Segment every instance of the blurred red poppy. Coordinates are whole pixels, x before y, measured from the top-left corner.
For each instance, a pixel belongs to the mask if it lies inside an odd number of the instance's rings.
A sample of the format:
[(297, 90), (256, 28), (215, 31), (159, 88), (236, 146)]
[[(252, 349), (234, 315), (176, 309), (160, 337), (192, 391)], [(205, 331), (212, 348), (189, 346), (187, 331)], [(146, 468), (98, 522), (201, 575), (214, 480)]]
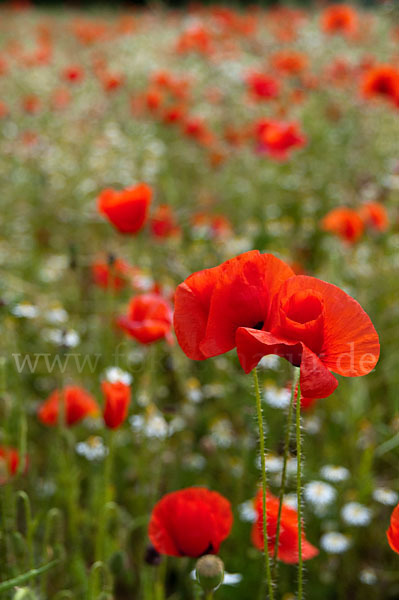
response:
[(180, 230), (176, 223), (176, 220), (171, 206), (164, 204), (158, 206), (150, 220), (150, 228), (153, 235), (158, 238), (165, 238), (176, 235), (178, 234)]
[(225, 262), (219, 266), (194, 273), (178, 286), (175, 295), (175, 304), (174, 327), (179, 344), (188, 357), (197, 360), (201, 360), (224, 353), (235, 347), (235, 335), (238, 327), (252, 327), (261, 329), (268, 318), (271, 302), (283, 281), (294, 274), (290, 267), (277, 258), (269, 254), (261, 254), (255, 250), (240, 255)]
[(29, 95), (24, 98), (23, 99), (22, 104), (23, 108), (27, 113), (31, 114), (35, 114), (39, 112), (41, 108), (41, 103), (40, 99), (36, 96), (32, 95)]
[[(0, 446), (0, 485), (4, 485), (7, 481), (17, 473), (20, 462), (20, 458), (18, 450), (12, 447), (4, 446)], [(27, 466), (27, 456), (25, 459), (25, 465), (24, 469), (26, 470)]]
[(359, 211), (359, 213), (365, 224), (371, 228), (377, 231), (382, 232), (386, 231), (388, 227), (388, 215), (386, 210), (384, 206), (377, 202), (370, 202), (362, 205)]
[(256, 128), (257, 136), (257, 151), (260, 153), (266, 153), (273, 159), (285, 161), (289, 156), (290, 151), (306, 146), (307, 140), (305, 136), (301, 131), (298, 122), (290, 122), (267, 120), (263, 120), (258, 123)]
[(303, 275), (299, 275), (284, 281), (273, 300), (268, 319), (262, 330), (239, 327), (236, 336), (238, 357), (245, 372), (249, 372), (256, 366), (263, 355), (276, 354), (286, 359), (295, 366), (300, 367), (300, 380), (301, 392), (305, 397), (324, 398), (333, 393), (338, 383), (330, 371), (348, 377), (367, 375), (375, 366), (379, 357), (380, 348), (378, 336), (370, 319), (357, 302), (338, 287), (315, 278)]
[(92, 266), (92, 274), (93, 280), (96, 285), (105, 289), (110, 288), (119, 291), (127, 286), (130, 277), (132, 277), (136, 274), (137, 270), (129, 266), (126, 262), (121, 259), (116, 259), (111, 264), (106, 261), (97, 261)]
[(100, 74), (100, 78), (103, 88), (107, 92), (113, 92), (119, 89), (124, 83), (125, 78), (123, 74), (118, 73), (114, 72), (115, 73), (109, 72), (104, 72)]
[(386, 533), (387, 535), (388, 542), (392, 550), (399, 554), (399, 503), (394, 509), (391, 515), (390, 525)]
[(51, 103), (53, 108), (57, 110), (61, 110), (65, 108), (70, 104), (71, 100), (71, 95), (68, 89), (60, 88), (53, 91), (51, 98)]
[(65, 418), (65, 422), (68, 426), (72, 426), (85, 418), (89, 416), (96, 416), (99, 412), (99, 408), (96, 402), (92, 396), (82, 388), (78, 386), (67, 386), (62, 390), (55, 390), (40, 407), (38, 413), (39, 420), (44, 424), (50, 426), (58, 425), (60, 408), (63, 402), (63, 407)]
[[(281, 515), (281, 521), (278, 550), (277, 558), (284, 563), (292, 564), (297, 563), (299, 558), (298, 553), (298, 518), (297, 511), (283, 503)], [(279, 500), (268, 491), (266, 505), (268, 544), (268, 550), (270, 555), (274, 554), (279, 504)], [(257, 520), (254, 524), (252, 530), (252, 540), (255, 547), (262, 551), (264, 550), (263, 532), (263, 515), (262, 492), (260, 489), (255, 500), (255, 508), (257, 515)], [(302, 559), (307, 560), (311, 559), (318, 555), (318, 549), (308, 542), (302, 530)]]
[(272, 99), (278, 96), (280, 89), (279, 81), (275, 78), (258, 72), (252, 72), (247, 77), (246, 81), (252, 98), (258, 101), (263, 101)]
[(187, 556), (196, 558), (206, 554), (217, 554), (221, 543), (229, 535), (233, 521), (233, 517), (229, 501), (220, 494), (201, 487), (191, 487), (167, 494), (156, 504), (152, 512), (149, 527), (149, 537), (152, 544), (159, 553), (171, 556)]
[(359, 21), (357, 12), (355, 8), (347, 4), (333, 4), (325, 9), (322, 14), (321, 23), (323, 31), (330, 34), (335, 34), (337, 33), (345, 35), (350, 35), (355, 33), (358, 28), (358, 21)]
[(303, 53), (290, 50), (283, 50), (271, 56), (271, 63), (274, 68), (279, 71), (283, 74), (288, 75), (297, 75), (306, 69), (309, 61), (307, 56)]
[(105, 405), (103, 413), (104, 422), (108, 428), (113, 429), (118, 428), (125, 420), (127, 416), (131, 397), (130, 386), (119, 381), (117, 382), (112, 382), (104, 381), (102, 384), (102, 389), (105, 399)]
[(136, 233), (144, 226), (147, 216), (152, 196), (152, 190), (146, 183), (140, 183), (135, 186), (118, 191), (111, 189), (106, 189), (102, 191), (98, 199), (98, 208), (99, 212), (106, 216), (111, 223), (123, 234), (132, 234)]
[(62, 78), (71, 83), (77, 83), (81, 82), (84, 78), (84, 70), (78, 65), (72, 65), (65, 67), (62, 72)]
[(361, 81), (361, 89), (362, 93), (365, 98), (382, 98), (395, 104), (395, 105), (399, 105), (399, 68), (393, 66), (389, 64), (382, 64), (373, 66), (366, 70)]
[(355, 243), (362, 235), (364, 231), (364, 223), (358, 212), (352, 209), (344, 207), (339, 207), (330, 211), (322, 220), (321, 225), (324, 230), (335, 234), (348, 243)]
[(152, 343), (165, 337), (170, 343), (171, 339), (172, 313), (172, 308), (169, 302), (160, 295), (149, 293), (135, 296), (130, 302), (127, 316), (122, 316), (117, 319), (117, 325), (129, 335), (144, 344)]

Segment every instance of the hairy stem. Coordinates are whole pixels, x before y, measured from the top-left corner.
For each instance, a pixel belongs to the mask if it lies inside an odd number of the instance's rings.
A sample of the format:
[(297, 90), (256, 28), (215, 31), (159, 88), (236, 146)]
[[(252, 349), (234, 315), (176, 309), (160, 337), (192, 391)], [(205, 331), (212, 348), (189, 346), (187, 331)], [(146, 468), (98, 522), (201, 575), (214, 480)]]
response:
[(267, 480), (265, 454), (264, 432), (263, 421), (262, 407), (259, 387), (259, 383), (256, 369), (252, 370), (253, 375), (256, 401), (260, 446), (261, 465), (262, 477), (262, 501), (263, 523), (264, 553), (266, 577), (268, 593), (270, 600), (274, 600), (274, 595), (270, 561), (268, 549), (267, 518), (267, 501), (266, 497), (267, 485)]

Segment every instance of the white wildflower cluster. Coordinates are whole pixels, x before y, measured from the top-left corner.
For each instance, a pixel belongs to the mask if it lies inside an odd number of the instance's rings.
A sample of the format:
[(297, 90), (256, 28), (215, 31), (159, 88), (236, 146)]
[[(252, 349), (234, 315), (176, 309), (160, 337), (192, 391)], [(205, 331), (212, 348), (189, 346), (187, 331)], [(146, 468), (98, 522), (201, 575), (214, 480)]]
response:
[(84, 457), (90, 461), (101, 461), (107, 456), (108, 452), (108, 448), (104, 444), (103, 439), (99, 436), (90, 436), (86, 441), (80, 442), (76, 444), (76, 451), (79, 455)]

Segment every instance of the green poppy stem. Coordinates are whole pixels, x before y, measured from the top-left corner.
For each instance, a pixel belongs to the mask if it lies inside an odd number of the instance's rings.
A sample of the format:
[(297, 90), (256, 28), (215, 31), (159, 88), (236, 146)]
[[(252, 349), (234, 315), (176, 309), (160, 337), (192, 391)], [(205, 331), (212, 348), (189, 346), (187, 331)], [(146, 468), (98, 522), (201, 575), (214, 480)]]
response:
[(302, 513), (301, 490), (301, 404), (300, 400), (301, 396), (300, 388), (300, 384), (298, 381), (298, 387), (296, 409), (296, 433), (297, 455), (297, 504), (298, 526), (298, 589), (297, 600), (303, 600), (303, 570), (302, 547), (302, 518), (301, 520)]
[(269, 599), (274, 600), (274, 595), (270, 561), (268, 547), (267, 520), (267, 500), (266, 496), (267, 486), (267, 480), (265, 454), (264, 432), (262, 407), (259, 387), (259, 383), (256, 369), (252, 369), (255, 392), (258, 422), (261, 463), (262, 479), (262, 501), (263, 523), (264, 553), (266, 577)]
[(294, 373), (289, 406), (288, 411), (285, 435), (283, 466), (282, 475), (279, 498), (279, 504), (277, 522), (274, 555), (274, 562), (275, 570), (277, 567), (277, 558), (278, 552), (281, 521), (281, 516), (284, 497), (285, 493), (288, 457), (289, 453), (289, 448), (291, 433), (293, 410), (295, 392), (299, 379), (299, 369), (294, 367)]

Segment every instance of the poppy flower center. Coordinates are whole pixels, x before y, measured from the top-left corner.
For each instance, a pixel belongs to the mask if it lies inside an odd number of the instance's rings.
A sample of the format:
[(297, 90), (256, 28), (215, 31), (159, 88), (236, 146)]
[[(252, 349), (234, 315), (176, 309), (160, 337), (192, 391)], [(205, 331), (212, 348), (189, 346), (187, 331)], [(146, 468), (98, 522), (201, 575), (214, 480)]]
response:
[(324, 334), (324, 303), (322, 297), (318, 293), (313, 290), (302, 290), (295, 293), (283, 302), (280, 308), (280, 319), (279, 334), (289, 339), (296, 340), (302, 342), (317, 355), (320, 353), (323, 344)]
[(301, 324), (316, 320), (322, 314), (323, 306), (322, 300), (317, 294), (317, 296), (307, 291), (294, 293), (284, 305), (283, 309), (288, 319)]

